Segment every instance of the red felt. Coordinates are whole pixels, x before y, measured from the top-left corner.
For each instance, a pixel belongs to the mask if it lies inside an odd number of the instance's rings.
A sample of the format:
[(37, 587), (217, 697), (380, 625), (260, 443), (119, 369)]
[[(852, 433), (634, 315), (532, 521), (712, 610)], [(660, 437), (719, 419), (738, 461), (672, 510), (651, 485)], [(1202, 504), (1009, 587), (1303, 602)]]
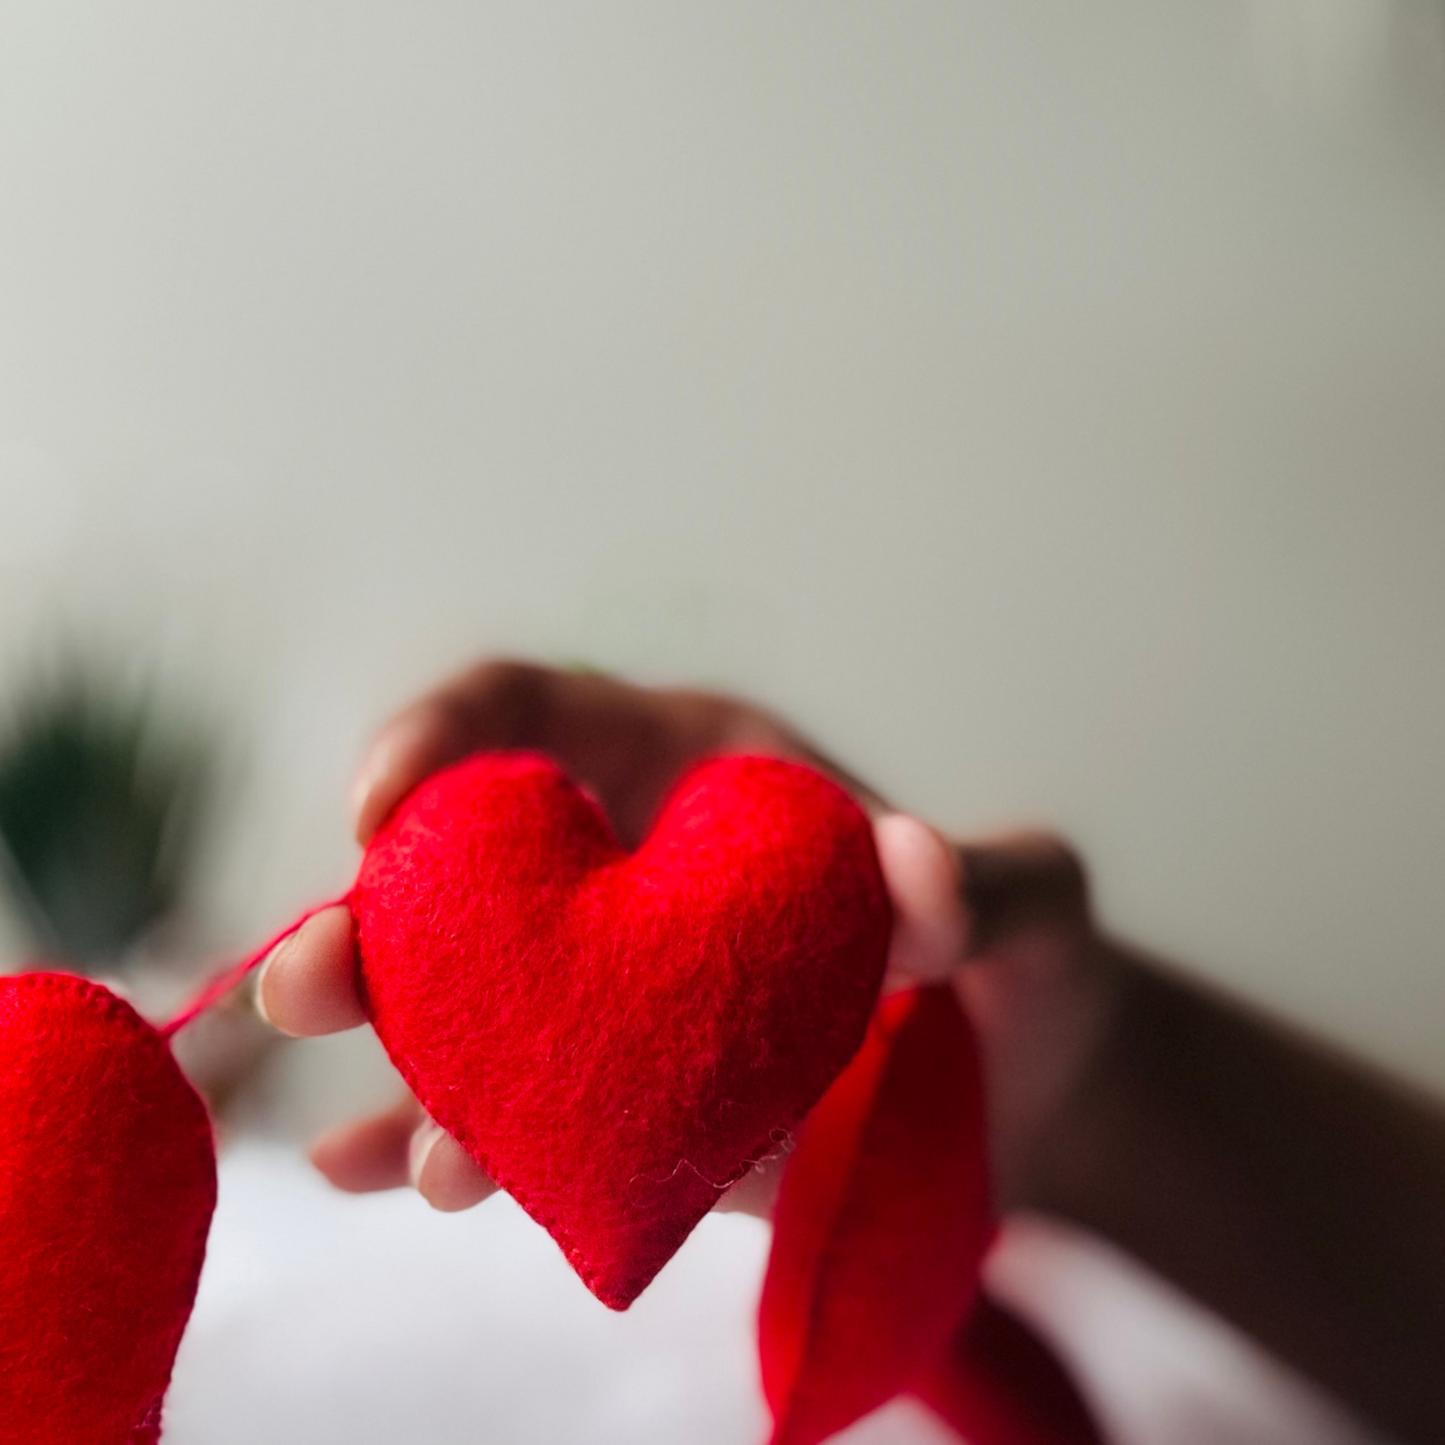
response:
[(626, 1308), (725, 1191), (759, 1158), (776, 1151), (858, 1048), (879, 991), (892, 919), (867, 819), (842, 789), (810, 769), (775, 759), (729, 757), (705, 762), (680, 781), (638, 852), (624, 853), (599, 809), (548, 760), (528, 753), (478, 756), (428, 780), (395, 813), (367, 850), (352, 896), (366, 997), (379, 1038), (430, 1114), (554, 1237), (589, 1288), (610, 1307)]
[(1103, 1438), (1076, 1387), (1051, 1350), (1018, 1317), (984, 1295), (950, 1342), (940, 1361), (926, 1370), (914, 1387), (920, 1398), (966, 1440), (982, 1445), (1101, 1445)]
[(976, 1296), (979, 1264), (995, 1230), (988, 1197), (981, 1087), (971, 1034), (950, 988), (931, 987), (885, 999), (861, 1051), (806, 1120), (783, 1180), (759, 1316), (759, 1344), (764, 1388), (774, 1419), (773, 1445), (816, 1445), (906, 1389), (925, 1363), (940, 1357), (953, 1330)]
[(194, 1300), (216, 1191), (214, 1150), (207, 1113), (158, 1033), (125, 1003), (97, 984), (57, 973), (0, 978), (0, 1445), (152, 1445), (159, 1437), (161, 1408), (177, 1348)]

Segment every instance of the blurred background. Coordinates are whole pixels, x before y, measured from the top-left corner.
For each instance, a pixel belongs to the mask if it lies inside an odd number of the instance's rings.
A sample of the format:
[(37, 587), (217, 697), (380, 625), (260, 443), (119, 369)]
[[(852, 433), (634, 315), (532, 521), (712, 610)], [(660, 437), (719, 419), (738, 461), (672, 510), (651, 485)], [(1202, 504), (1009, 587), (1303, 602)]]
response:
[[(1445, 1089), (1445, 763), (1445, 7), (1425, 0), (1238, 0), (1193, 11), (1124, 3), (494, 4), (0, 4), (0, 817), (7, 896), (0, 955), (15, 965), (66, 944), (159, 1007), (207, 963), (250, 944), (350, 876), (345, 787), (369, 729), (446, 668), (493, 649), (742, 691), (771, 703), (897, 801), (954, 830), (1042, 820), (1079, 840), (1113, 926), (1427, 1087)], [(394, 1087), (368, 1039), (272, 1046), (236, 1017), (199, 1050), (230, 1106), (222, 1211), (171, 1408), (173, 1442), (745, 1441), (760, 1429), (746, 1332), (764, 1241), (748, 1221), (712, 1221), (630, 1318), (605, 1318), (506, 1203), (443, 1222), (412, 1200), (337, 1201), (306, 1176), (295, 1142)], [(1327, 1405), (1124, 1266), (1036, 1225), (1005, 1245), (999, 1276), (1052, 1316), (1081, 1359), (1103, 1332), (1130, 1345), (1090, 1364), (1122, 1436), (1156, 1441), (1364, 1439)], [(56, 836), (92, 838), (90, 872), (57, 885), (48, 859)], [(120, 848), (144, 906), (92, 913)], [(921, 1418), (894, 1412), (858, 1440), (934, 1440)], [(63, 804), (77, 736), (98, 810)]]

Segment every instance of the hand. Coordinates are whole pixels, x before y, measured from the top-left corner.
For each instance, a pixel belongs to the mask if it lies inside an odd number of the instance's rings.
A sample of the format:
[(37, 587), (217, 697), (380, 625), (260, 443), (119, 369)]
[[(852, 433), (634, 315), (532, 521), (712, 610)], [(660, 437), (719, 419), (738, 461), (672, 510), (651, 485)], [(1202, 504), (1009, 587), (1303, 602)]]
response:
[[(381, 730), (359, 771), (352, 802), (356, 836), (364, 846), (397, 803), (429, 774), (477, 750), (527, 747), (549, 754), (601, 801), (623, 843), (635, 847), (674, 780), (693, 762), (716, 753), (768, 754), (802, 761), (834, 777), (869, 811), (896, 917), (889, 972), (895, 981), (952, 978), (980, 1033), (990, 1104), (996, 1180), (1004, 1204), (1025, 1197), (1028, 1161), (1082, 1068), (1109, 993), (1094, 967), (1082, 877), (1070, 853), (1052, 839), (1023, 837), (956, 849), (915, 818), (891, 811), (877, 794), (824, 757), (783, 723), (752, 705), (707, 693), (642, 688), (595, 674), (563, 672), (523, 663), (492, 661), (469, 670), (407, 709)], [(459, 1144), (429, 1120), (409, 1094), (394, 1109), (338, 1128), (315, 1144), (312, 1161), (334, 1185), (358, 1193), (411, 1183), (438, 1210), (462, 1210), (486, 1198), (496, 1188)], [(365, 1024), (350, 915), (341, 906), (318, 914), (278, 948), (262, 970), (258, 1003), (273, 1025), (298, 1037), (325, 1034)], [(768, 1213), (781, 1170), (776, 1161), (764, 1161), (726, 1196), (730, 1206)]]

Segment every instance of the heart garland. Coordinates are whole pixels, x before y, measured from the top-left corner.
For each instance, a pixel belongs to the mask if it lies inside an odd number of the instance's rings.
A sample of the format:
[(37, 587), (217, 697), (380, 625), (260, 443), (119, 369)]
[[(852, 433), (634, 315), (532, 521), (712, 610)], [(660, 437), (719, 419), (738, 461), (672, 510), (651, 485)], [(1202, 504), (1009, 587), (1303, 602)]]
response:
[[(760, 1350), (776, 1445), (813, 1445), (907, 1389), (983, 1445), (1096, 1442), (1089, 1416), (1050, 1353), (1017, 1321), (978, 1295), (978, 1268), (994, 1230), (987, 1195), (981, 1089), (968, 1028), (949, 990), (925, 989), (876, 1004), (892, 919), (868, 823), (849, 795), (813, 770), (771, 758), (718, 758), (700, 765), (676, 787), (641, 849), (625, 853), (597, 806), (547, 759), (527, 753), (479, 755), (429, 780), (404, 802), (369, 847), (347, 901), (356, 916), (363, 988), (378, 1035), (424, 1105), (555, 1238), (588, 1287), (614, 1309), (628, 1306), (728, 1187), (795, 1134), (760, 1311)], [(176, 1066), (165, 1040), (215, 1002), (314, 910), (215, 980), (159, 1031), (99, 985), (53, 973), (0, 980), (0, 1445), (155, 1445), (166, 1384), (195, 1293), (215, 1194), (214, 1146), (203, 1106)]]

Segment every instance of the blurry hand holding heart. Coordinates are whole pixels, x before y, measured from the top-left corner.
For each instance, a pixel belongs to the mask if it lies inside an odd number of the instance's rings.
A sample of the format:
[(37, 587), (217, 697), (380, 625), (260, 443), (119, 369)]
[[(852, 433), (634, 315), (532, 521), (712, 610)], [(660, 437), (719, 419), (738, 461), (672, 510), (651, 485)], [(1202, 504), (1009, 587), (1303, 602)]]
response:
[[(723, 753), (771, 756), (807, 763), (844, 785), (872, 816), (876, 847), (895, 918), (889, 964), (891, 982), (952, 980), (980, 1039), (996, 1191), (1006, 1204), (1026, 1199), (1033, 1151), (1065, 1101), (1107, 1008), (1111, 981), (1076, 944), (1087, 932), (1086, 901), (1077, 868), (1066, 849), (1047, 838), (1024, 836), (955, 851), (934, 830), (888, 806), (770, 715), (738, 701), (701, 693), (644, 689), (594, 674), (560, 672), (520, 663), (490, 662), (468, 671), (403, 712), (381, 731), (360, 771), (353, 802), (356, 837), (368, 845), (399, 802), (431, 774), (476, 751), (522, 749), (546, 753), (599, 801), (624, 846), (636, 847), (677, 779), (702, 758)], [(484, 1200), (496, 1187), (457, 1139), (432, 1122), (410, 1094), (385, 1113), (348, 1124), (317, 1142), (312, 1159), (334, 1185), (357, 1192), (412, 1184), (439, 1210), (461, 1210)], [(320, 1035), (366, 1024), (351, 916), (342, 905), (319, 913), (277, 949), (262, 973), (260, 1007), (277, 1027), (296, 1036)], [(726, 1196), (726, 1205), (769, 1214), (781, 1174), (781, 1163), (765, 1159)]]

